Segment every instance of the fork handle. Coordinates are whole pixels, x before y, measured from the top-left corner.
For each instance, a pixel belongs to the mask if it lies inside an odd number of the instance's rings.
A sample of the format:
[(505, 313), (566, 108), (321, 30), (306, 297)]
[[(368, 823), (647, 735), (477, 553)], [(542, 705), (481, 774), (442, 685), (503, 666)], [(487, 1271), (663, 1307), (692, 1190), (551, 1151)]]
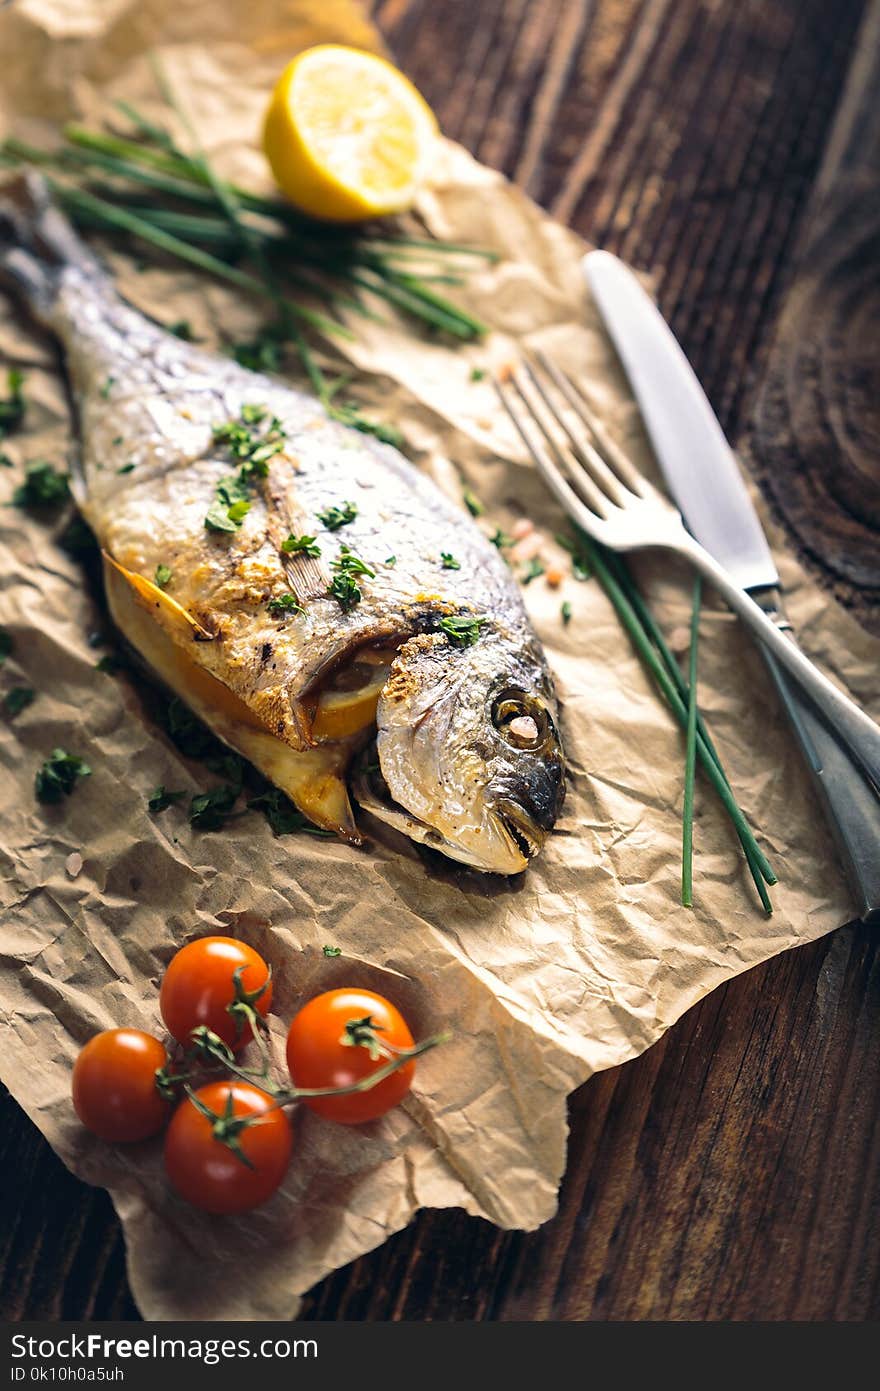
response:
[(702, 575), (712, 583), (730, 607), (756, 634), (780, 663), (794, 678), (833, 732), (862, 768), (876, 795), (880, 795), (880, 729), (867, 714), (820, 672), (794, 643), (790, 641), (747, 592), (738, 586), (723, 567), (696, 541), (686, 532), (673, 548), (687, 555)]

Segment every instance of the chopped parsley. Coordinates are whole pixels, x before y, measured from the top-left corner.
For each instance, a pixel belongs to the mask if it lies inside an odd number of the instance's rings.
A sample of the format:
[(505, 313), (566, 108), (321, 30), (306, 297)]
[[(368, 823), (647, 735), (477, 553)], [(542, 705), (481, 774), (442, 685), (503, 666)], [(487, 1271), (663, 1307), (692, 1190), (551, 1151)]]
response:
[(217, 485), (215, 499), (206, 515), (204, 525), (209, 530), (233, 533), (238, 530), (245, 515), (249, 512), (251, 504), (249, 499), (247, 483), (243, 481), (241, 475), (223, 478)]
[(386, 567), (393, 568), (395, 565), (396, 567), (397, 559), (396, 555), (391, 555), (386, 559), (384, 563)]
[(339, 947), (324, 945), (322, 949), (323, 954), (325, 957), (330, 959), (339, 957), (342, 953)]
[(281, 368), (281, 343), (276, 339), (264, 338), (232, 345), (232, 354), (239, 364), (255, 372), (279, 372)]
[(470, 381), (475, 383), (483, 380), (486, 375), (486, 369), (476, 366), (472, 366), (469, 376)]
[(161, 813), (174, 803), (185, 797), (185, 791), (169, 791), (162, 784), (154, 789), (148, 800), (148, 809), (155, 814)]
[(239, 419), (229, 421), (214, 427), (213, 436), (215, 443), (226, 445), (234, 459), (241, 461), (248, 482), (253, 474), (263, 477), (267, 477), (270, 459), (282, 451), (286, 440), (286, 435), (280, 420), (274, 415), (267, 420), (267, 408), (261, 405), (245, 404), (241, 410)]
[(40, 460), (27, 465), (24, 482), (16, 488), (12, 500), (15, 506), (25, 509), (44, 509), (55, 508), (68, 499), (69, 493), (68, 475), (60, 473), (48, 461)]
[(572, 614), (572, 604), (568, 601), (564, 601), (561, 605), (560, 611), (563, 624), (567, 626), (571, 620)]
[(134, 462), (129, 462), (120, 467), (116, 471), (118, 475), (124, 475), (132, 472), (135, 468)]
[(331, 568), (338, 572), (356, 575), (364, 575), (374, 579), (376, 573), (369, 565), (351, 551), (347, 545), (342, 543), (339, 556), (331, 562)]
[(520, 577), (522, 585), (527, 585), (533, 580), (546, 573), (546, 568), (541, 560), (536, 557), (530, 561)]
[(262, 811), (274, 835), (278, 836), (298, 832), (303, 832), (320, 837), (332, 836), (333, 833), (313, 825), (296, 807), (286, 795), (276, 788), (270, 788), (264, 793), (248, 801), (248, 809)]
[(35, 691), (31, 688), (20, 686), (15, 686), (10, 689), (3, 698), (2, 704), (6, 716), (10, 719), (14, 718), (32, 703), (35, 698)]
[(452, 570), (461, 570), (460, 562), (451, 553), (445, 552), (441, 552), (441, 565), (443, 569)]
[(18, 369), (13, 368), (7, 372), (7, 384), (8, 396), (0, 399), (0, 438), (18, 427), (23, 417), (25, 409), (25, 403), (22, 389), (25, 378), (23, 373)]
[(496, 528), (495, 533), (488, 539), (497, 549), (502, 550), (511, 547), (514, 543), (513, 538), (499, 528)]
[(112, 446), (116, 447), (120, 446), (123, 442), (123, 436), (119, 435), (114, 438), (112, 442)]
[(270, 600), (267, 606), (270, 613), (276, 616), (282, 616), (288, 614), (296, 614), (306, 612), (292, 593), (285, 593)]
[(401, 431), (395, 427), (371, 419), (363, 414), (357, 405), (351, 402), (325, 403), (325, 407), (330, 418), (397, 448), (401, 447), (403, 440)]
[(204, 831), (213, 831), (222, 829), (231, 815), (240, 792), (240, 785), (221, 784), (208, 792), (195, 795), (191, 800), (189, 816), (190, 824), (196, 829)]
[(105, 380), (100, 389), (101, 398), (108, 399), (112, 388), (116, 381), (115, 377), (110, 374)]
[(257, 479), (267, 477), (271, 459), (283, 449), (287, 437), (277, 416), (268, 417), (266, 406), (245, 403), (238, 418), (213, 427), (214, 442), (225, 446), (240, 465), (238, 474), (221, 480), (217, 485), (215, 498), (206, 515), (204, 524), (208, 530), (231, 533), (237, 531), (250, 508), (249, 490)]
[(336, 599), (343, 611), (348, 612), (362, 600), (362, 592), (356, 582), (350, 574), (344, 572), (334, 576), (328, 588), (328, 596)]
[(190, 322), (185, 319), (180, 319), (167, 326), (167, 331), (183, 341), (189, 342), (193, 341), (194, 336)]
[(40, 802), (54, 804), (72, 793), (79, 779), (89, 776), (92, 770), (81, 758), (67, 753), (63, 748), (56, 748), (38, 770), (35, 776), (35, 795)]
[(165, 723), (169, 736), (182, 753), (194, 759), (202, 759), (211, 754), (219, 747), (218, 742), (206, 727), (178, 697), (172, 697), (167, 706), (165, 713)]
[(339, 506), (332, 506), (325, 511), (316, 513), (319, 519), (327, 530), (335, 531), (355, 520), (358, 514), (357, 506), (351, 502), (346, 502)]
[(471, 490), (466, 488), (463, 492), (462, 496), (464, 504), (473, 517), (477, 517), (483, 514), (484, 510), (484, 506)]
[(159, 589), (164, 590), (168, 585), (172, 578), (172, 570), (165, 564), (159, 563), (156, 568), (154, 578), (154, 582)]
[(361, 601), (362, 593), (354, 577), (363, 575), (371, 578), (375, 577), (375, 571), (360, 558), (353, 553), (349, 547), (343, 544), (340, 549), (340, 554), (332, 561), (331, 566), (334, 572), (334, 576), (328, 588), (328, 596), (335, 598), (344, 612), (348, 612)]
[(290, 554), (302, 554), (308, 557), (317, 558), (321, 555), (321, 548), (316, 543), (316, 538), (312, 535), (304, 535), (297, 536), (292, 532), (281, 545), (282, 552)]
[(13, 649), (13, 640), (11, 635), (5, 627), (0, 626), (0, 666), (11, 653)]
[(487, 621), (486, 617), (480, 616), (442, 617), (437, 626), (439, 631), (444, 632), (454, 646), (464, 648), (474, 645), (479, 639), (482, 627)]

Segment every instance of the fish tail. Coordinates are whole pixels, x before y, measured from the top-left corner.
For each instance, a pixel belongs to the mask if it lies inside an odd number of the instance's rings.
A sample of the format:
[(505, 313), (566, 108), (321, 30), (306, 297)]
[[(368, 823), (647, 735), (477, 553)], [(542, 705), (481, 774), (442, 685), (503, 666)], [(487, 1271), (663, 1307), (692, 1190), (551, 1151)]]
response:
[(29, 169), (0, 190), (0, 279), (19, 295), (37, 319), (49, 323), (57, 296), (61, 273), (72, 265), (89, 275), (101, 274), (98, 264), (53, 201), (44, 177)]

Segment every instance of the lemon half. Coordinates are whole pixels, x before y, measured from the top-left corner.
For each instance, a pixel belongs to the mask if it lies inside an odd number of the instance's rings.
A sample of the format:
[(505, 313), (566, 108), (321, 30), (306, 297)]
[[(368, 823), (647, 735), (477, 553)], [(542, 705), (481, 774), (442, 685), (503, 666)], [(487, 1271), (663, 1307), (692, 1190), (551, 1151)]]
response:
[(264, 123), (263, 146), (278, 185), (294, 205), (321, 220), (351, 222), (401, 211), (410, 205), (425, 174), (437, 130), (437, 119), (413, 85), (390, 63), (376, 55), (339, 45), (318, 45), (299, 54), (285, 69), (275, 88)]

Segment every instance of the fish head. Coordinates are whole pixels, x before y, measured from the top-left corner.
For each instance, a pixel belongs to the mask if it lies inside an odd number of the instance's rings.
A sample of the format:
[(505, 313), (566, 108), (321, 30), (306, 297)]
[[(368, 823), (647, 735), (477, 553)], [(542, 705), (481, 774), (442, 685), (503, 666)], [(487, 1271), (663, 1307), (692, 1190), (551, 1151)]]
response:
[(443, 633), (422, 634), (406, 642), (399, 651), (377, 705), (377, 750), (381, 774), (397, 812), (369, 808), (413, 837), (474, 868), (509, 875), (522, 871), (552, 830), (564, 796), (564, 766), (552, 686), (534, 640), (515, 638), (486, 627), (472, 646), (458, 647)]

